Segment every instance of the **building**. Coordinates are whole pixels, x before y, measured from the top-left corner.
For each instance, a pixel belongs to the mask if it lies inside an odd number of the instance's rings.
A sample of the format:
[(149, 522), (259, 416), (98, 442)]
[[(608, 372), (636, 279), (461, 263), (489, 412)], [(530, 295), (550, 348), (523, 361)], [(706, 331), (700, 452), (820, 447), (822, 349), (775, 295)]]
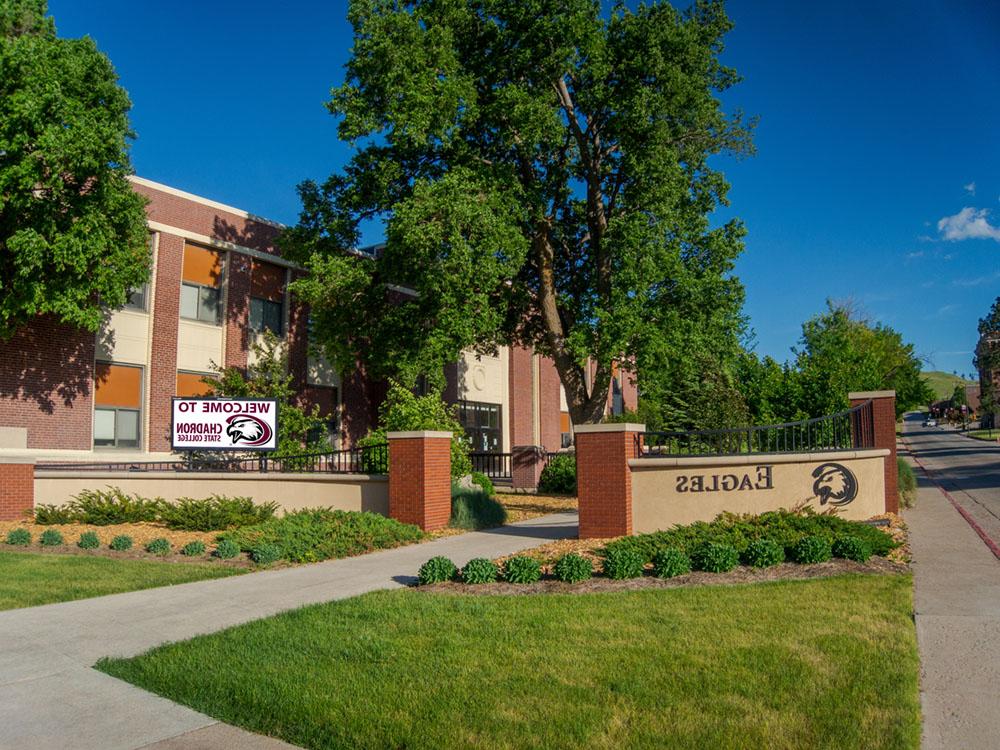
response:
[[(334, 443), (347, 447), (374, 425), (386, 384), (372, 381), (356, 368), (343, 378), (321, 357), (313, 356), (308, 345), (308, 310), (289, 295), (288, 284), (302, 271), (281, 257), (274, 243), (281, 226), (262, 217), (135, 176), (133, 188), (150, 200), (147, 208), (152, 264), (151, 281), (133, 294), (124, 308), (109, 313), (106, 324), (96, 336), (43, 317), (0, 345), (0, 452), (29, 454), (41, 458), (83, 460), (115, 456), (153, 459), (170, 453), (170, 399), (206, 393), (203, 377), (213, 372), (213, 365), (244, 368), (251, 363), (253, 340), (266, 329), (282, 338), (299, 396), (304, 405), (318, 405), (329, 423)], [(572, 429), (561, 385), (552, 361), (521, 348), (502, 348), (495, 357), (467, 354), (447, 371), (446, 399), (458, 405), (458, 413), (477, 451), (509, 452), (514, 445), (540, 445), (553, 452), (568, 444)], [(636, 407), (636, 388), (629, 378), (618, 372), (608, 396), (609, 414)]]

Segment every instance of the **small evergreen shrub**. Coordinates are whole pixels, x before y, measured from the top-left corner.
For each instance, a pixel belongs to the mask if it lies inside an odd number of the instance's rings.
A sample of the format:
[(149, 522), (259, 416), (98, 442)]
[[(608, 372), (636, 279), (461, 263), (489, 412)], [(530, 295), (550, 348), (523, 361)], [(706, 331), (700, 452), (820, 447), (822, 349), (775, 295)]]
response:
[(39, 542), (43, 546), (58, 546), (64, 544), (64, 536), (56, 529), (46, 529), (40, 536)]
[(95, 531), (88, 531), (81, 534), (77, 543), (78, 547), (85, 549), (96, 549), (100, 547), (100, 541)]
[(803, 537), (791, 549), (791, 557), (793, 561), (802, 564), (808, 564), (824, 562), (830, 560), (832, 556), (831, 544), (826, 538), (815, 535)]
[(716, 573), (728, 572), (737, 566), (739, 562), (739, 554), (733, 545), (722, 543), (708, 542), (697, 548), (692, 556), (692, 562), (696, 569), (707, 572)]
[(662, 578), (670, 578), (688, 573), (691, 569), (691, 562), (689, 557), (685, 553), (678, 549), (674, 548), (666, 548), (657, 552), (653, 558), (653, 569), (656, 576)]
[(543, 493), (577, 494), (576, 459), (575, 454), (561, 453), (551, 456), (542, 471), (539, 479), (538, 492)]
[(478, 584), (491, 583), (496, 581), (498, 576), (498, 570), (496, 564), (485, 558), (475, 558), (471, 560), (462, 568), (461, 575), (463, 582), (470, 584)]
[(872, 553), (870, 547), (862, 540), (853, 536), (843, 536), (835, 540), (832, 546), (831, 550), (833, 557), (861, 562), (867, 562), (870, 558)]
[(132, 548), (133, 544), (133, 540), (131, 536), (127, 535), (116, 535), (111, 541), (109, 548), (115, 551), (126, 551)]
[(639, 552), (633, 549), (624, 547), (613, 547), (604, 549), (603, 572), (608, 578), (618, 580), (635, 578), (643, 575), (645, 560)]
[(109, 487), (103, 490), (85, 490), (77, 495), (69, 505), (74, 520), (98, 526), (127, 523), (151, 522), (157, 520), (163, 501), (159, 499), (148, 499), (127, 493), (116, 487)]
[(562, 557), (555, 563), (553, 571), (557, 579), (562, 582), (569, 583), (575, 583), (590, 579), (593, 572), (590, 561), (576, 553), (568, 553)]
[(278, 507), (276, 503), (270, 502), (256, 505), (250, 497), (231, 497), (215, 494), (203, 499), (181, 498), (175, 503), (163, 503), (159, 511), (159, 519), (170, 529), (192, 531), (206, 531), (223, 530), (262, 523), (274, 517)]
[(783, 546), (770, 539), (758, 539), (749, 543), (742, 556), (743, 564), (758, 568), (764, 568), (776, 565), (784, 561), (785, 557)]
[(418, 581), (420, 585), (427, 585), (451, 580), (457, 576), (457, 568), (453, 562), (448, 558), (443, 556), (436, 556), (426, 561), (420, 568), (418, 572)]
[(187, 556), (200, 556), (204, 554), (206, 550), (205, 543), (199, 540), (194, 540), (184, 545), (181, 550), (181, 554)]
[(220, 559), (230, 559), (234, 558), (240, 554), (241, 550), (238, 544), (231, 539), (224, 538), (218, 541), (218, 542), (212, 554)]
[(453, 485), (452, 489), (451, 514), (449, 525), (453, 527), (472, 530), (503, 525), (507, 517), (507, 513), (505, 507), (493, 497), (487, 494), (478, 487), (474, 489), (461, 488)]
[(472, 482), (480, 487), (487, 496), (491, 497), (496, 494), (495, 492), (495, 488), (491, 480), (486, 474), (474, 470), (471, 475)]
[(6, 539), (6, 543), (10, 545), (21, 546), (25, 546), (30, 545), (32, 538), (31, 534), (27, 529), (21, 528), (15, 528), (8, 532)]
[(43, 525), (62, 524), (68, 524), (76, 520), (73, 510), (69, 506), (65, 505), (60, 506), (49, 504), (35, 505), (34, 512), (34, 519), (35, 523)]
[(145, 551), (149, 553), (164, 556), (170, 553), (172, 545), (166, 538), (156, 538), (148, 543), (145, 547)]
[(517, 555), (506, 560), (504, 564), (504, 578), (507, 582), (521, 584), (536, 583), (541, 577), (541, 564), (535, 559), (526, 555)]
[(913, 507), (917, 490), (917, 480), (915, 472), (909, 463), (903, 457), (897, 457), (898, 477), (898, 485), (899, 503), (901, 508), (909, 508)]
[(261, 565), (269, 565), (283, 558), (284, 553), (281, 547), (276, 544), (264, 542), (253, 547), (250, 551), (250, 556), (254, 563)]

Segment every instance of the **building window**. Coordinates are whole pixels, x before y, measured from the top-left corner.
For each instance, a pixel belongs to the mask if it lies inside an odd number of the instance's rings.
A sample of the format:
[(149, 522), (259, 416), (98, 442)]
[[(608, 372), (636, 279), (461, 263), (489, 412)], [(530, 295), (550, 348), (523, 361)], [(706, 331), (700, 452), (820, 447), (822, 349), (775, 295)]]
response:
[(498, 453), (503, 451), (501, 409), (500, 404), (495, 404), (467, 401), (458, 401), (458, 414), (459, 420), (471, 442), (471, 450), (477, 452), (493, 452)]
[(224, 259), (222, 252), (187, 244), (184, 248), (184, 253), (180, 302), (180, 316), (184, 318), (219, 325), (222, 319), (222, 293), (224, 270)]
[(562, 449), (570, 448), (573, 444), (573, 437), (571, 423), (571, 419), (569, 413), (564, 411), (565, 412), (560, 412), (560, 445)]
[(215, 376), (210, 373), (203, 373), (182, 371), (178, 371), (176, 375), (175, 395), (179, 397), (190, 398), (206, 397), (214, 395), (214, 389), (210, 384), (203, 382), (206, 377), (212, 378)]
[(258, 333), (268, 330), (279, 336), (284, 334), (284, 302), (287, 271), (283, 267), (254, 259), (251, 266), (250, 316), (249, 328)]
[(143, 312), (147, 312), (148, 294), (148, 283), (131, 292), (125, 304), (122, 309)]
[(621, 374), (612, 377), (612, 405), (611, 414), (615, 416), (619, 416), (624, 413), (624, 403), (621, 379)]
[(101, 448), (141, 449), (142, 387), (142, 367), (105, 363), (95, 363), (94, 416), (94, 447)]
[(269, 330), (278, 336), (283, 336), (283, 303), (252, 297), (250, 301), (250, 329), (258, 333), (262, 333), (266, 330)]

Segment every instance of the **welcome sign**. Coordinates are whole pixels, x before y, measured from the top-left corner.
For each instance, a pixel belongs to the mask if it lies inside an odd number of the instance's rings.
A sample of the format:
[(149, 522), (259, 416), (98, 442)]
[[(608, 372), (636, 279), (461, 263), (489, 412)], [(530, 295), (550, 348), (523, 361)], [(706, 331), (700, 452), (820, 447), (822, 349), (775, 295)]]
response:
[(277, 448), (278, 408), (276, 399), (222, 398), (183, 398), (175, 397), (172, 401), (171, 445), (174, 450), (193, 450), (272, 451)]

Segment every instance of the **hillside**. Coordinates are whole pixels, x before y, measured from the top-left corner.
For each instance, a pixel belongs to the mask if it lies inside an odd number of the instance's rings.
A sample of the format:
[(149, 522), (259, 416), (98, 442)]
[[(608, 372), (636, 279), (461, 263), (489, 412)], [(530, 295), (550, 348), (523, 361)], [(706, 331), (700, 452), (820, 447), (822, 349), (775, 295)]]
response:
[(941, 371), (929, 371), (921, 373), (924, 379), (934, 392), (936, 396), (936, 400), (941, 400), (949, 398), (952, 394), (956, 385), (963, 384), (970, 385), (975, 384), (975, 381), (969, 381), (959, 376), (949, 373)]

